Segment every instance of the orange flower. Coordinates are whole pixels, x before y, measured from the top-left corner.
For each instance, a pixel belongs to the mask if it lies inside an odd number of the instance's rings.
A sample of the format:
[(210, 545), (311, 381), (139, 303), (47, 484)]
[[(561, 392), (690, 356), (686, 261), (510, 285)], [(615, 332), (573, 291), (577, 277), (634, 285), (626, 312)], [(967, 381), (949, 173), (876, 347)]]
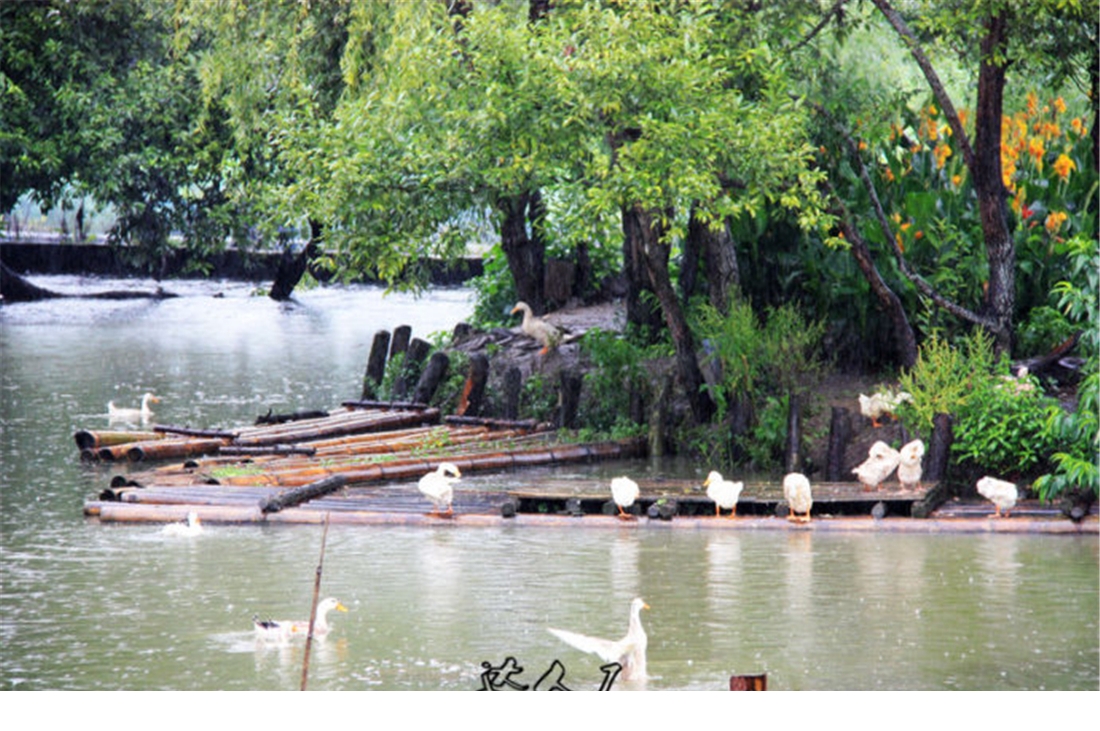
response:
[(1038, 110), (1038, 98), (1034, 91), (1028, 93), (1027, 98), (1027, 111), (1029, 116), (1035, 116)]
[(1084, 136), (1084, 123), (1080, 117), (1075, 117), (1071, 122), (1071, 127), (1077, 135)]
[(915, 240), (920, 240), (924, 235), (922, 230), (917, 230), (914, 235)]
[(1063, 98), (1060, 96), (1055, 99), (1053, 103), (1055, 108), (1059, 114), (1064, 114), (1067, 108)]
[(1064, 153), (1059, 155), (1053, 166), (1055, 173), (1063, 180), (1067, 179), (1072, 171), (1077, 169), (1075, 162)]
[(935, 148), (934, 153), (935, 161), (936, 159), (937, 168), (943, 168), (947, 158), (951, 156), (952, 150), (950, 146), (945, 143), (941, 143)]
[(1044, 223), (1045, 228), (1049, 233), (1053, 234), (1057, 232), (1068, 218), (1068, 214), (1063, 211), (1052, 211), (1047, 217)]
[(1028, 153), (1035, 159), (1041, 171), (1042, 165), (1042, 160), (1045, 153), (1045, 148), (1043, 140), (1041, 137), (1033, 137), (1029, 139), (1028, 148)]
[(887, 167), (885, 170), (883, 175), (887, 182), (894, 182), (895, 178), (891, 168)]
[(955, 174), (951, 179), (953, 184), (958, 188), (961, 184), (963, 179), (961, 174)]

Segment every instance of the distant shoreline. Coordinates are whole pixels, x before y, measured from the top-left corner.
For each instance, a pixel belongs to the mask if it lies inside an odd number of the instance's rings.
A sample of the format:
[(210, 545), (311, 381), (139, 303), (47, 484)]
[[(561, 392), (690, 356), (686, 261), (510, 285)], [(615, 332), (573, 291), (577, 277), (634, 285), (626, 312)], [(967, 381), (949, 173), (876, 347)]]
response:
[[(124, 277), (149, 277), (153, 272), (128, 260), (126, 248), (99, 243), (71, 243), (55, 235), (30, 234), (17, 239), (0, 238), (0, 259), (11, 269), (22, 274), (79, 274)], [(166, 261), (161, 273), (164, 278), (226, 279), (258, 282), (274, 279), (282, 252), (247, 252), (236, 249), (225, 249), (197, 262), (189, 258), (189, 253), (181, 250)], [(483, 273), (482, 259), (475, 257), (468, 257), (455, 262), (432, 260), (429, 265), (431, 283), (437, 285), (459, 285)], [(361, 278), (359, 283), (378, 283), (375, 279)], [(205, 275), (195, 264), (210, 268)]]

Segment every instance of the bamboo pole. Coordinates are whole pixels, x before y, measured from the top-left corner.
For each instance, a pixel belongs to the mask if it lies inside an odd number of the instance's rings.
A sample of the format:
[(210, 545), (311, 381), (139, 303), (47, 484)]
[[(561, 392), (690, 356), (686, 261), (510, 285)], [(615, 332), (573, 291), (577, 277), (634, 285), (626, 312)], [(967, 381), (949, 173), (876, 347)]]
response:
[(315, 580), (310, 618), (304, 653), (301, 686), (302, 691), (306, 690), (311, 649), (313, 639), (316, 615), (317, 611), (325, 550), (329, 523), (329, 516), (327, 512), (325, 515), (320, 554), (315, 576)]

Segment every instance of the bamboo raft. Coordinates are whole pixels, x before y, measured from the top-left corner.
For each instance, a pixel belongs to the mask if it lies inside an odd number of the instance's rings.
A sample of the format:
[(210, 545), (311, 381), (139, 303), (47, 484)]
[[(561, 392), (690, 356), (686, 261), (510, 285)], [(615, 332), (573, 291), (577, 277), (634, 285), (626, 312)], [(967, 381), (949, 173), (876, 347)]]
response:
[[(77, 432), (75, 439), (83, 460), (104, 463), (118, 472), (96, 498), (85, 502), (84, 515), (106, 522), (175, 522), (196, 511), (202, 521), (216, 523), (319, 523), (326, 519), (344, 524), (473, 525), (529, 524), (574, 526), (710, 528), (730, 529), (767, 528), (826, 530), (959, 531), (1097, 533), (1096, 511), (1080, 522), (1057, 520), (1057, 509), (1021, 504), (1011, 520), (987, 520), (989, 506), (947, 503), (938, 483), (907, 491), (894, 482), (868, 493), (856, 482), (814, 482), (814, 519), (808, 526), (789, 523), (779, 483), (746, 483), (734, 519), (715, 517), (714, 506), (699, 485), (667, 480), (638, 480), (642, 491), (629, 520), (619, 518), (607, 487), (546, 475), (524, 478), (522, 489), (490, 488), (479, 476), (569, 463), (641, 457), (646, 453), (645, 439), (579, 443), (560, 441), (557, 433), (528, 422), (442, 417), (438, 410), (415, 404), (392, 405), (347, 401), (341, 411), (224, 431), (158, 426), (151, 432)], [(435, 517), (415, 482), (445, 460), (458, 466), (465, 478), (455, 487), (454, 518)]]

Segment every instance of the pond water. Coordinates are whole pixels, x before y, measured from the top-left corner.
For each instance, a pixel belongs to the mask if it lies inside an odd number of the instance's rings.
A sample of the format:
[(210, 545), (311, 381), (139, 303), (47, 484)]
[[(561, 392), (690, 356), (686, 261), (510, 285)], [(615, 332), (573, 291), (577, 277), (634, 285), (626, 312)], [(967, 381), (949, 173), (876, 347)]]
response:
[[(649, 636), (648, 681), (614, 683), (614, 689), (724, 690), (731, 674), (767, 673), (769, 689), (951, 690), (1084, 689), (1100, 688), (1100, 561), (1096, 536), (845, 534), (804, 531), (704, 531), (534, 528), (370, 527), (332, 525), (323, 559), (322, 594), (338, 597), (350, 611), (332, 615), (333, 632), (312, 647), (308, 687), (317, 690), (476, 690), (486, 672), (512, 658), (524, 669), (511, 680), (533, 686), (551, 667), (565, 670), (560, 682), (577, 691), (600, 687), (602, 661), (567, 646), (546, 630), (557, 627), (616, 639), (625, 633), (630, 600), (641, 595), (649, 605), (642, 618)], [(5, 689), (136, 690), (293, 690), (300, 685), (304, 645), (255, 641), (251, 616), (308, 617), (323, 534), (320, 526), (210, 526), (193, 538), (166, 537), (156, 525), (99, 524), (82, 516), (82, 503), (108, 483), (110, 467), (81, 465), (71, 434), (79, 428), (106, 428), (106, 401), (135, 405), (146, 390), (161, 396), (157, 421), (221, 428), (249, 423), (268, 410), (328, 408), (357, 395), (374, 331), (409, 323), (416, 337), (449, 330), (472, 310), (466, 289), (443, 289), (419, 299), (369, 287), (308, 289), (290, 306), (250, 295), (251, 285), (221, 282), (170, 282), (181, 298), (150, 302), (64, 301), (0, 307), (0, 640), (0, 687)], [(480, 476), (486, 485), (529, 486), (548, 475), (601, 481), (617, 471), (703, 479), (704, 465), (642, 461)], [(120, 282), (39, 276), (36, 283), (72, 292), (116, 288)]]

